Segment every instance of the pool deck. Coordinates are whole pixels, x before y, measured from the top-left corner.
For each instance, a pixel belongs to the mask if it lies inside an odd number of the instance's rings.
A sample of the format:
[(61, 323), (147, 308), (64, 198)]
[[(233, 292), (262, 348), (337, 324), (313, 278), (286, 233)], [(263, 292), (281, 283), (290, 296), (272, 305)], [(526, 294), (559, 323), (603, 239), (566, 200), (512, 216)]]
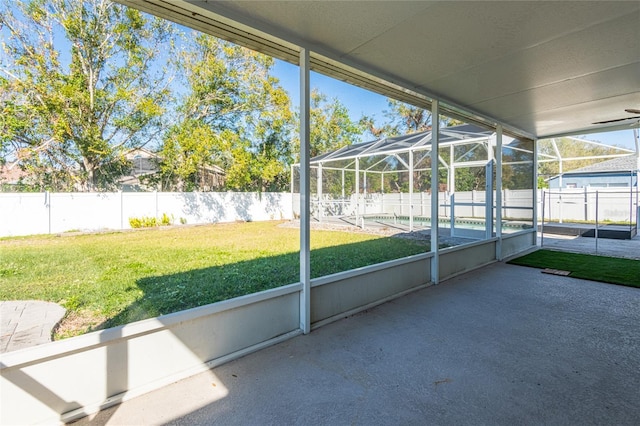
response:
[(640, 234), (631, 239), (614, 239), (600, 238), (596, 239), (591, 237), (545, 234), (542, 236), (539, 232), (538, 237), (538, 246), (547, 249), (577, 253), (640, 260)]

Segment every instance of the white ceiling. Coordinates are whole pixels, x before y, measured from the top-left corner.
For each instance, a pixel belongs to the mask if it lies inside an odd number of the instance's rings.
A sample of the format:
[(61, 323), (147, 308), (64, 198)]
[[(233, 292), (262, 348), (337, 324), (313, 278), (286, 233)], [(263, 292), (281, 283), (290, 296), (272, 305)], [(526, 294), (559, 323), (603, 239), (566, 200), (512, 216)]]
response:
[[(312, 51), (312, 69), (423, 106), (433, 97), (460, 108), (538, 137), (569, 133), (584, 133), (607, 127), (593, 122), (633, 116), (623, 111), (628, 108), (640, 109), (640, 1), (486, 1), (212, 1), (122, 0), (136, 7), (295, 63), (299, 45)], [(638, 120), (609, 124), (627, 127)]]

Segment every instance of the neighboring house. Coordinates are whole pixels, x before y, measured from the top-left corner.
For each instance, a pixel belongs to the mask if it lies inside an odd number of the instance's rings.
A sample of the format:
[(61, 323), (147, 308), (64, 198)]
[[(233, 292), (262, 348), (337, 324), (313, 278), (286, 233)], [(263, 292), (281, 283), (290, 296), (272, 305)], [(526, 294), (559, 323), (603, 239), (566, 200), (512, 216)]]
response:
[(200, 190), (205, 191), (212, 191), (216, 190), (220, 188), (224, 185), (225, 179), (225, 174), (224, 170), (220, 167), (216, 165), (206, 165), (200, 168), (198, 175), (199, 185)]
[[(125, 158), (132, 163), (130, 174), (122, 177), (117, 181), (123, 191), (146, 191), (156, 189), (155, 187), (151, 186), (146, 182), (145, 177), (150, 177), (159, 171), (159, 164), (162, 159), (159, 155), (151, 151), (141, 148), (131, 150), (125, 154)], [(198, 174), (199, 185), (199, 190), (204, 191), (212, 191), (224, 186), (225, 173), (223, 169), (217, 166), (202, 166)]]
[(28, 179), (29, 174), (20, 168), (18, 161), (13, 161), (0, 166), (0, 188), (4, 191), (8, 191), (17, 190), (24, 182), (25, 184)]
[(122, 190), (126, 192), (133, 191), (146, 191), (156, 188), (150, 187), (144, 183), (144, 177), (152, 175), (158, 172), (159, 168), (160, 157), (155, 153), (142, 148), (137, 148), (129, 151), (125, 154), (125, 158), (131, 163), (132, 167), (129, 175), (123, 176), (117, 181)]
[(637, 187), (640, 164), (637, 156), (635, 154), (627, 156), (621, 157), (573, 170), (553, 177), (548, 180), (549, 188), (553, 189), (562, 188), (609, 187)]

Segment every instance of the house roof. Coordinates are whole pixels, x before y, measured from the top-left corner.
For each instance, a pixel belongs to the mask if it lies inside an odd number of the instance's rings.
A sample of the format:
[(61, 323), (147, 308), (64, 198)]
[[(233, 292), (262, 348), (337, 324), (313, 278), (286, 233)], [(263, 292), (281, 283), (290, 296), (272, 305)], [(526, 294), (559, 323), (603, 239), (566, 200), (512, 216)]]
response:
[[(378, 1), (366, 2), (340, 1), (252, 1), (118, 0), (126, 4), (298, 65), (301, 48), (309, 51), (312, 70), (427, 109), (433, 99), (439, 100), (442, 112), (470, 123), (476, 120), (485, 124), (503, 124), (505, 132), (541, 138), (569, 134), (582, 134), (625, 127), (640, 120), (624, 110), (640, 108), (640, 1), (517, 1), (505, 2), (483, 1)], [(594, 124), (600, 122), (619, 119), (624, 121)]]
[(639, 170), (638, 161), (636, 155), (625, 156), (601, 162), (588, 166), (587, 166), (564, 173), (564, 175), (598, 173), (627, 172), (634, 172)]
[(139, 155), (145, 158), (153, 158), (157, 159), (160, 158), (158, 154), (158, 153), (148, 150), (144, 148), (133, 148), (128, 151), (124, 154), (126, 158), (130, 160), (135, 158), (138, 154)]

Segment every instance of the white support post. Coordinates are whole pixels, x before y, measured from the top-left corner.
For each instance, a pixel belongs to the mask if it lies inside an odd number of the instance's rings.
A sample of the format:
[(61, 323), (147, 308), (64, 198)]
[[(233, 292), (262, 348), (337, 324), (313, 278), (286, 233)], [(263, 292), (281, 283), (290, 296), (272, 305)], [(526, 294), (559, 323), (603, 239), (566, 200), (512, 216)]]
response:
[(636, 173), (635, 190), (636, 200), (636, 230), (640, 233), (640, 133), (638, 128), (633, 129), (635, 148), (636, 162)]
[(380, 176), (381, 182), (381, 186), (380, 205), (380, 213), (384, 213), (384, 172), (381, 172)]
[(595, 240), (595, 253), (598, 254), (598, 242), (599, 234), (598, 236), (599, 224), (599, 217), (598, 213), (599, 207), (599, 192), (597, 189), (595, 193), (596, 197), (596, 201), (595, 222), (595, 228), (594, 232)]
[(323, 209), (324, 205), (323, 201), (322, 182), (322, 176), (323, 172), (322, 163), (318, 163), (316, 184), (317, 186), (318, 208), (318, 221), (322, 223), (323, 213)]
[(308, 49), (301, 49), (300, 54), (300, 136), (300, 253), (300, 281), (302, 285), (302, 290), (300, 294), (300, 328), (304, 334), (308, 334), (310, 330), (310, 295), (311, 291), (310, 280), (310, 112), (310, 87), (309, 80), (310, 76), (309, 53)]
[[(545, 191), (543, 188), (541, 195), (541, 206), (542, 212), (541, 221), (540, 236), (541, 234), (540, 245), (542, 247), (544, 247), (544, 230), (545, 208)], [(536, 221), (534, 229), (536, 230), (536, 236), (537, 234), (537, 214), (533, 217)], [(537, 188), (535, 192), (537, 193)]]
[(345, 195), (345, 171), (343, 168), (341, 171), (341, 196), (344, 203)]
[(120, 229), (124, 229), (124, 202), (123, 198), (124, 198), (122, 190), (119, 190), (120, 200)]
[[(561, 154), (557, 146), (555, 137), (552, 141), (552, 145), (553, 147), (559, 162), (559, 177), (558, 181), (559, 203), (558, 207), (559, 217), (559, 223), (563, 223), (562, 204), (562, 199), (563, 177), (563, 159)], [(534, 156), (537, 158), (537, 147), (534, 151)], [(537, 174), (537, 159), (534, 166)], [(537, 188), (537, 175), (536, 177), (535, 188)], [(551, 208), (551, 204), (549, 207)], [(537, 142), (534, 143), (537, 144)]]
[[(494, 189), (495, 191), (495, 234), (498, 239), (496, 245), (496, 259), (500, 261), (502, 260), (502, 209), (503, 205), (502, 192), (502, 126), (498, 125), (496, 128), (496, 151), (495, 155), (496, 163), (496, 184)], [(490, 145), (488, 149), (493, 149)]]
[(438, 203), (439, 199), (438, 194), (439, 185), (438, 178), (438, 169), (439, 129), (439, 100), (433, 100), (431, 109), (432, 117), (431, 157), (431, 231), (430, 235), (431, 241), (431, 251), (434, 255), (431, 259), (431, 281), (435, 284), (439, 284), (439, 251), (438, 242), (439, 238), (438, 225)]
[(454, 157), (455, 153), (454, 144), (450, 145), (450, 168), (449, 187), (448, 189), (450, 194), (456, 193), (455, 192), (455, 167), (454, 165), (455, 161)]
[(413, 232), (413, 206), (414, 202), (413, 198), (414, 184), (414, 175), (413, 168), (414, 160), (413, 151), (409, 151), (409, 232)]
[(485, 170), (485, 210), (484, 214), (485, 220), (485, 238), (488, 239), (492, 238), (493, 234), (493, 177), (494, 163), (491, 159), (487, 164)]
[(359, 189), (359, 158), (355, 158), (355, 186), (356, 208), (356, 216), (355, 214), (356, 222), (356, 226), (358, 226), (360, 214), (359, 216), (359, 202), (360, 198)]
[(367, 176), (366, 169), (363, 173), (363, 214), (367, 215), (366, 214), (367, 206), (367, 197), (366, 199), (367, 193)]
[(450, 237), (454, 237), (455, 235), (455, 193), (451, 193), (449, 197), (450, 201)]
[[(537, 231), (533, 233), (534, 237), (533, 245), (537, 244), (536, 238), (538, 226), (538, 207), (537, 203), (538, 189), (538, 146), (538, 140), (534, 138), (533, 143), (533, 192), (532, 196), (533, 198), (532, 203), (533, 211), (532, 213), (533, 229)], [(549, 212), (551, 208), (551, 205), (549, 205)], [(544, 220), (543, 225), (544, 227)]]
[(476, 217), (475, 210), (475, 190), (472, 190), (471, 193), (471, 205), (472, 203), (471, 210), (471, 215), (474, 219)]
[(294, 188), (295, 184), (294, 179), (294, 167), (293, 163), (290, 167), (290, 190), (293, 200)]
[(633, 180), (634, 172), (630, 172), (630, 201), (629, 222), (629, 229), (630, 233), (631, 233), (633, 221), (633, 204), (634, 206), (633, 199)]

